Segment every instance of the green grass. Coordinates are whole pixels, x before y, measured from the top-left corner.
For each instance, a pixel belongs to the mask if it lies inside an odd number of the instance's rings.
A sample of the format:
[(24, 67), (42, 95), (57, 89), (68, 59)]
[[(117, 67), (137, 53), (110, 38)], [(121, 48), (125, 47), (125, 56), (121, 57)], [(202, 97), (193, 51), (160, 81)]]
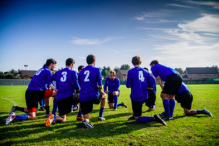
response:
[[(67, 115), (67, 121), (64, 123), (57, 123), (48, 127), (44, 127), (45, 117), (45, 111), (37, 112), (37, 120), (17, 121), (6, 126), (5, 121), (8, 116), (9, 111), (14, 102), (17, 105), (25, 107), (25, 99), (24, 97), (27, 86), (0, 86), (0, 145), (219, 145), (219, 85), (189, 85), (189, 87), (194, 96), (192, 109), (203, 109), (204, 107), (211, 111), (214, 116), (213, 118), (205, 115), (200, 115), (184, 117), (183, 110), (177, 102), (176, 105), (174, 115), (174, 120), (167, 121), (168, 126), (165, 127), (158, 123), (153, 122), (145, 124), (138, 123), (134, 121), (126, 121), (132, 115), (131, 102), (129, 97), (130, 89), (127, 89), (123, 84), (120, 88), (121, 92), (119, 99), (119, 102), (124, 101), (128, 106), (128, 108), (119, 107), (117, 111), (114, 111), (106, 107), (104, 114), (106, 121), (96, 121), (99, 113), (99, 106), (95, 105), (92, 113), (91, 114), (91, 122), (95, 128), (93, 129), (83, 129), (81, 122), (76, 121), (77, 112), (71, 113)], [(160, 89), (158, 86), (158, 89), (156, 107), (155, 111), (146, 113), (147, 107), (143, 106), (143, 116), (152, 116), (161, 113), (163, 109), (161, 98), (159, 97)], [(20, 112), (16, 112), (17, 115), (24, 114)]]

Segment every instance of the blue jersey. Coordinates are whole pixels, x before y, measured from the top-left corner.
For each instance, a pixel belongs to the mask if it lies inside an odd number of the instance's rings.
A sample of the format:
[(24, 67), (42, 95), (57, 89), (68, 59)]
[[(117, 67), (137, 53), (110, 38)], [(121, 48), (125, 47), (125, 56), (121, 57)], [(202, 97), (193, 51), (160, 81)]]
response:
[(173, 74), (179, 74), (177, 71), (169, 67), (163, 66), (165, 65), (158, 64), (153, 66), (152, 65), (151, 70), (152, 72), (155, 77), (160, 76), (160, 78), (164, 81), (165, 81), (167, 77)]
[[(154, 89), (153, 90), (149, 90), (148, 88), (148, 93), (154, 93), (155, 95), (156, 91), (156, 81), (154, 77), (150, 74), (149, 79), (152, 84), (152, 86), (150, 86)], [(149, 87), (149, 86), (148, 85), (148, 87)]]
[(188, 86), (187, 88), (186, 84), (182, 82), (182, 84), (178, 92), (178, 93), (189, 92), (190, 92)]
[(52, 72), (47, 68), (49, 67), (46, 67), (39, 69), (35, 74), (32, 79), (28, 86), (27, 90), (33, 90), (35, 91), (40, 90), (44, 90), (48, 89), (47, 86), (51, 84), (52, 83), (48, 83), (48, 85), (46, 83), (48, 82), (46, 82), (48, 78), (52, 76)]
[(80, 87), (78, 83), (78, 79), (77, 72), (72, 70), (68, 68), (64, 68), (64, 69), (58, 71), (47, 80), (48, 82), (55, 81), (56, 81), (56, 89), (58, 89), (57, 97), (57, 101), (58, 101), (65, 98), (70, 97), (74, 95), (74, 91), (75, 89), (79, 89)]
[(128, 71), (128, 75), (126, 85), (127, 88), (130, 88), (131, 86), (131, 94), (130, 96), (133, 101), (144, 101), (148, 98), (147, 87), (152, 87), (152, 83), (153, 84), (150, 80), (149, 81), (150, 75), (147, 71), (140, 67), (136, 67)]
[(108, 77), (107, 76), (104, 86), (104, 91), (107, 91), (107, 87), (108, 87), (108, 91), (110, 92), (119, 91), (120, 82), (118, 78), (116, 78), (113, 80), (112, 80)]
[(98, 98), (99, 94), (98, 90), (98, 86), (102, 86), (102, 78), (100, 69), (96, 67), (89, 65), (88, 65), (80, 71), (79, 76), (79, 82), (81, 86), (80, 95), (80, 102), (82, 102), (94, 100)]

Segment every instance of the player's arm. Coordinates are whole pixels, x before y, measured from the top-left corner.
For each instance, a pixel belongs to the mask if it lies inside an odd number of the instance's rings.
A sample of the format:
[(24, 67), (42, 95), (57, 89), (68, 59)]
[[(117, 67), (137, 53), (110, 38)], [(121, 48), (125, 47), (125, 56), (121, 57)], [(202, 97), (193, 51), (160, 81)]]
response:
[(76, 91), (78, 93), (80, 89), (80, 86), (78, 80), (78, 76), (76, 72), (74, 72), (72, 80), (74, 88)]
[(128, 73), (126, 85), (127, 88), (131, 88), (132, 81), (131, 72), (129, 70)]
[(100, 68), (97, 75), (97, 77), (98, 89), (101, 93), (102, 91), (102, 78)]
[(53, 81), (55, 81), (56, 77), (56, 73), (52, 75), (51, 72), (49, 75), (48, 73), (47, 79), (45, 83), (46, 86), (46, 84), (50, 86), (49, 87), (53, 89), (54, 91), (56, 89), (54, 85), (53, 86)]
[(157, 76), (156, 79), (157, 82), (160, 86), (162, 90), (163, 88), (163, 84), (161, 79), (160, 76)]
[(107, 93), (108, 93), (107, 88), (107, 80), (106, 78), (104, 85), (104, 92)]
[(109, 90), (109, 92), (118, 91), (119, 89), (120, 84), (119, 80), (116, 80), (116, 81), (115, 85), (113, 89)]

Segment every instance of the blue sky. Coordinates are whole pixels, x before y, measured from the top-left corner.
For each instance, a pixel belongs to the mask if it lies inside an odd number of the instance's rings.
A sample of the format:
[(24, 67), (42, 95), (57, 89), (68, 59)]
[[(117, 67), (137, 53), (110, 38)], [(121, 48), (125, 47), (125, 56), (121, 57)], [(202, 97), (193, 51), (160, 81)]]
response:
[(85, 57), (89, 54), (94, 54), (97, 58), (96, 67), (110, 66), (112, 68), (119, 67), (123, 64), (128, 64), (131, 66), (131, 60), (133, 56), (137, 55), (142, 58), (142, 67), (149, 67), (149, 63), (154, 59), (158, 59), (160, 63), (174, 68), (179, 67), (184, 69), (187, 67), (201, 67), (219, 65), (219, 2), (215, 1), (170, 0), (98, 0), (70, 0), (48, 0), (44, 1), (38, 0), (22, 0), (18, 1), (6, 0), (1, 0), (0, 5), (0, 71), (7, 71), (11, 69), (24, 69), (24, 64), (28, 64), (28, 70), (36, 70), (40, 68), (48, 58), (53, 58), (58, 61), (57, 68), (65, 67), (65, 60), (69, 57), (73, 58), (76, 62), (75, 69), (80, 65), (86, 65)]

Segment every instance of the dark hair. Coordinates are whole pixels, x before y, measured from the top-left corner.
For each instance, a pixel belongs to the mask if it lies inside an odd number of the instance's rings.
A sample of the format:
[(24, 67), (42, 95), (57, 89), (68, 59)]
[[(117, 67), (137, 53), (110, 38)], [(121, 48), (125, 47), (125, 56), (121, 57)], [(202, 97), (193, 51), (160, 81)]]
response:
[(155, 64), (153, 65), (159, 64), (159, 61), (158, 60), (154, 60), (149, 64), (151, 65)]
[(66, 66), (68, 66), (72, 64), (72, 63), (75, 64), (75, 62), (72, 58), (68, 58), (66, 61)]
[(87, 63), (88, 64), (92, 64), (96, 59), (97, 58), (93, 55), (91, 54), (89, 55), (88, 55), (86, 59)]
[(47, 59), (46, 63), (42, 66), (44, 67), (42, 68), (47, 67), (52, 63), (52, 64), (56, 64), (57, 63), (54, 59), (50, 58), (51, 59)]
[(138, 65), (142, 63), (142, 61), (140, 57), (138, 56), (134, 56), (132, 59), (132, 64), (134, 65)]
[(82, 66), (81, 64), (78, 68), (78, 72), (84, 68), (83, 64)]
[(148, 71), (148, 68), (146, 67), (142, 68)]
[(112, 71), (111, 69), (110, 74), (112, 74), (116, 75), (116, 73), (113, 69)]

